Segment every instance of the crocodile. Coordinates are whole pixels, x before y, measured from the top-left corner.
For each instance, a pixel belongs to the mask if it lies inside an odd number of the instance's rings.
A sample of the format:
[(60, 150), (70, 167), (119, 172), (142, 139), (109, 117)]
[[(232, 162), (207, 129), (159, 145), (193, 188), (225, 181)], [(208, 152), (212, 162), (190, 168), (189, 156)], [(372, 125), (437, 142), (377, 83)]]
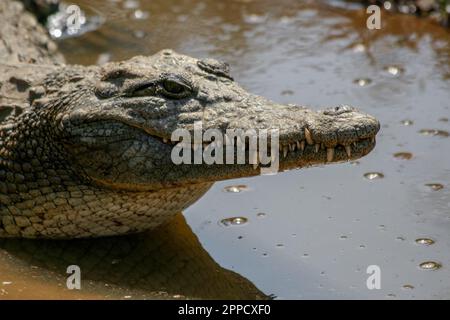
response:
[(261, 168), (252, 164), (248, 157), (243, 164), (174, 164), (171, 156), (174, 145), (171, 132), (183, 128), (193, 135), (194, 123), (201, 122), (204, 130), (213, 129), (223, 133), (228, 129), (277, 129), (279, 133), (279, 171), (353, 160), (365, 156), (374, 148), (376, 135), (380, 127), (376, 118), (345, 105), (317, 111), (298, 105), (282, 105), (248, 92), (233, 80), (228, 64), (211, 58), (198, 59), (167, 49), (150, 56), (137, 56), (125, 61), (111, 62), (102, 66), (83, 66), (66, 64), (56, 45), (47, 35), (44, 28), (17, 1), (9, 0), (0, 3), (0, 13), (4, 26), (0, 33), (0, 210), (0, 237), (47, 238), (85, 238), (135, 233), (156, 228), (199, 199), (215, 181), (259, 175)]

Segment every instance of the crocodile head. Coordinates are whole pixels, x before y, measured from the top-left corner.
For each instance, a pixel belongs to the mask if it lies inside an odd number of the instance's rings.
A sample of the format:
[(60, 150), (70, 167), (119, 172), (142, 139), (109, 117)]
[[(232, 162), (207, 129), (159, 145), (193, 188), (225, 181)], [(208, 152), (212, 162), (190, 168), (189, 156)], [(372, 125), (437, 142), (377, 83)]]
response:
[[(166, 49), (151, 57), (136, 57), (124, 62), (108, 64), (98, 69), (89, 80), (88, 90), (83, 90), (83, 99), (58, 109), (55, 119), (68, 160), (79, 167), (89, 179), (100, 185), (120, 189), (145, 191), (261, 174), (259, 168), (251, 164), (247, 156), (244, 164), (186, 164), (175, 164), (172, 157), (174, 143), (172, 133), (178, 129), (185, 129), (193, 135), (194, 123), (201, 122), (203, 132), (209, 129), (215, 129), (225, 134), (227, 129), (270, 129), (278, 130), (279, 169), (284, 170), (360, 158), (370, 152), (375, 145), (375, 137), (380, 127), (376, 119), (347, 106), (341, 106), (321, 111), (314, 111), (298, 105), (282, 105), (249, 93), (236, 83), (231, 76), (227, 64), (211, 59), (198, 60)], [(276, 142), (269, 137), (269, 146)]]

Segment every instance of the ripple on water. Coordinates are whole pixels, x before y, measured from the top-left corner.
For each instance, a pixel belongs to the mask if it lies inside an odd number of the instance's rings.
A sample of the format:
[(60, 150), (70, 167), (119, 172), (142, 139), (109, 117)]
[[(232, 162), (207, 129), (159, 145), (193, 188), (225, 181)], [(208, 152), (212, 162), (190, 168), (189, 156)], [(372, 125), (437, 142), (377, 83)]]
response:
[(367, 86), (368, 85), (372, 83), (372, 80), (368, 78), (360, 78), (356, 79), (352, 82), (354, 83), (361, 87)]
[(398, 159), (404, 160), (408, 160), (412, 159), (413, 155), (412, 153), (408, 152), (398, 152), (394, 154), (394, 157)]
[(247, 189), (249, 188), (245, 185), (235, 185), (231, 186), (227, 186), (223, 188), (224, 192), (234, 193), (238, 193), (249, 190)]
[(384, 178), (384, 174), (379, 172), (369, 172), (364, 174), (364, 177), (370, 180), (380, 179)]
[(448, 137), (450, 136), (449, 132), (445, 131), (446, 130), (430, 129), (422, 129), (418, 132), (421, 134), (427, 136), (433, 136)]
[(220, 224), (227, 227), (230, 226), (234, 226), (246, 224), (248, 221), (248, 219), (244, 217), (231, 217), (229, 218), (221, 219)]
[(435, 244), (434, 243), (436, 242), (432, 239), (428, 238), (419, 238), (414, 241), (418, 244), (429, 245)]
[(438, 183), (428, 183), (424, 185), (428, 187), (433, 191), (437, 191), (442, 189), (445, 187), (442, 184)]
[(436, 270), (441, 268), (443, 266), (439, 263), (434, 261), (427, 261), (420, 264), (419, 267), (424, 270)]

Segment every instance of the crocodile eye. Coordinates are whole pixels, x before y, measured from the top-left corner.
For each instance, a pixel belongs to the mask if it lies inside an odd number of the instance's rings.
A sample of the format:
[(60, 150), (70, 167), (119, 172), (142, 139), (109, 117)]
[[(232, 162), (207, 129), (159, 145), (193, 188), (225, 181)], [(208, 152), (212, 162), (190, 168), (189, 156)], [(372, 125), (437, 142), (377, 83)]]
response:
[(176, 82), (170, 80), (166, 80), (163, 84), (165, 90), (173, 94), (179, 94), (183, 92), (185, 88), (184, 87), (184, 86)]
[(183, 83), (177, 79), (166, 79), (162, 81), (161, 86), (161, 93), (165, 96), (169, 98), (181, 99), (187, 97), (192, 91), (191, 87), (187, 84)]

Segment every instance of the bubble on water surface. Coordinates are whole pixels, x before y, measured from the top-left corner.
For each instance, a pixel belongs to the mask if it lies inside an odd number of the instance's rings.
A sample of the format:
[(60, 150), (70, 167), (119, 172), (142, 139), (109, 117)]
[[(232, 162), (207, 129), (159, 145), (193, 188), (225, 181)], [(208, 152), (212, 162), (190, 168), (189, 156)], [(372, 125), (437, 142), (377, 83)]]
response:
[(265, 21), (267, 18), (268, 17), (264, 15), (250, 14), (245, 16), (244, 17), (244, 21), (249, 24), (259, 24), (265, 22)]
[(364, 174), (364, 177), (370, 180), (372, 180), (384, 178), (384, 174), (383, 174), (379, 172), (369, 172)]
[(244, 217), (230, 217), (232, 218), (227, 218), (220, 221), (220, 224), (224, 226), (233, 226), (242, 225), (248, 222), (248, 219)]
[(260, 212), (261, 213), (257, 213), (257, 217), (262, 218), (266, 216), (266, 213)]
[(144, 20), (148, 18), (149, 17), (149, 13), (147, 11), (143, 11), (139, 9), (135, 11), (134, 10), (133, 17), (134, 19), (139, 20)]
[(393, 76), (397, 76), (404, 72), (404, 69), (401, 67), (393, 65), (389, 65), (391, 66), (386, 66), (384, 69), (386, 72)]
[(405, 119), (406, 120), (402, 120), (400, 123), (405, 126), (410, 126), (414, 124), (415, 123), (411, 120)]
[(138, 8), (140, 4), (139, 1), (133, 0), (126, 0), (128, 1), (124, 1), (123, 6), (126, 9), (134, 9)]
[(295, 94), (294, 93), (294, 91), (290, 90), (283, 90), (281, 93), (281, 95), (286, 96)]
[(248, 190), (248, 187), (245, 185), (235, 185), (231, 186), (227, 186), (223, 189), (225, 192), (236, 193), (240, 193), (240, 192)]
[(352, 48), (353, 52), (358, 53), (365, 52), (366, 50), (366, 48), (364, 44), (362, 44), (358, 43), (360, 44), (355, 44)]
[(145, 37), (146, 33), (142, 30), (137, 30), (133, 31), (133, 36), (138, 39), (141, 39)]
[(402, 286), (403, 289), (410, 290), (414, 289), (414, 286), (409, 284), (406, 284)]
[(414, 241), (418, 244), (429, 245), (435, 244), (434, 243), (436, 242), (432, 239), (428, 238), (419, 238)]
[(419, 267), (424, 270), (436, 270), (441, 268), (443, 266), (439, 263), (434, 261), (427, 261), (420, 264)]
[(444, 130), (432, 129), (422, 129), (418, 132), (421, 134), (427, 136), (436, 136), (445, 137), (449, 137), (450, 133)]
[(404, 160), (408, 160), (412, 159), (413, 155), (412, 153), (408, 152), (398, 152), (394, 154), (394, 157), (398, 159)]
[(428, 183), (424, 185), (428, 187), (432, 190), (435, 191), (437, 191), (442, 189), (445, 187), (442, 184), (438, 183)]
[(353, 82), (359, 86), (362, 87), (366, 86), (372, 83), (372, 80), (368, 78), (358, 78), (360, 79), (355, 79)]

